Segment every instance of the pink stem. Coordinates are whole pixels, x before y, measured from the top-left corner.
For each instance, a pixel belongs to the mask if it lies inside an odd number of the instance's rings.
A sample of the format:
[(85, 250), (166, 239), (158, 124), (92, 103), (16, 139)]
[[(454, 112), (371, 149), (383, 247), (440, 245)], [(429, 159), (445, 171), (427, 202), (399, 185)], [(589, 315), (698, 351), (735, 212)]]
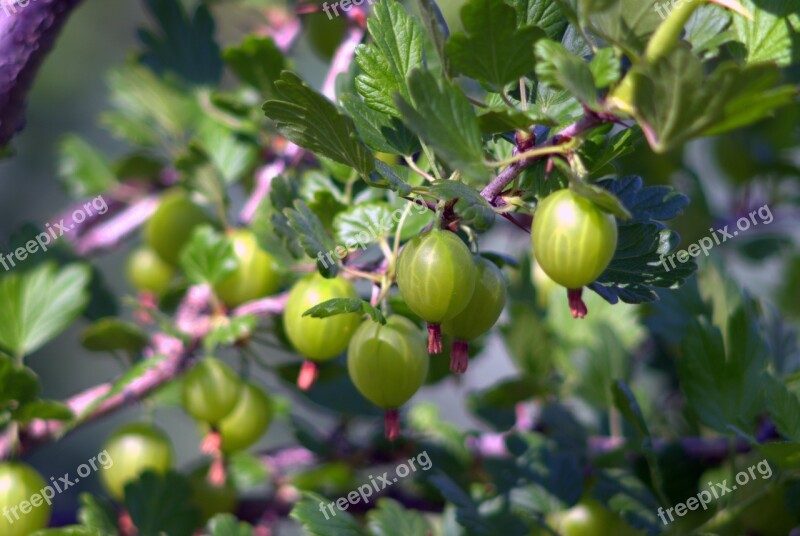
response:
[(399, 437), (400, 433), (399, 411), (396, 409), (385, 410), (384, 418), (385, 430), (385, 437), (391, 441), (395, 441)]
[(443, 353), (442, 352), (441, 329), (440, 324), (432, 323), (428, 323), (427, 327), (429, 336), (428, 341), (428, 353), (432, 355)]
[(297, 383), (299, 389), (306, 391), (314, 384), (318, 376), (318, 365), (315, 361), (305, 360), (302, 365), (298, 376)]
[(568, 289), (567, 292), (570, 310), (573, 318), (584, 318), (588, 312), (588, 309), (582, 299), (582, 294), (583, 290), (582, 287), (578, 289)]

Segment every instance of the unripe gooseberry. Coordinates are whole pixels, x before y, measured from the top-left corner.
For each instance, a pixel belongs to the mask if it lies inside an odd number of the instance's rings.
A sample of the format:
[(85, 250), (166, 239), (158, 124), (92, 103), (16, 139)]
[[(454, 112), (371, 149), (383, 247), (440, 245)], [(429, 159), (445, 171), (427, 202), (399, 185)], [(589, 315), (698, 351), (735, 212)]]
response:
[(477, 275), (475, 289), (469, 303), (460, 313), (442, 323), (442, 330), (447, 334), (454, 337), (451, 353), (451, 372), (462, 373), (466, 371), (468, 364), (468, 342), (487, 332), (497, 321), (506, 303), (507, 289), (506, 281), (502, 272), (494, 263), (482, 257), (475, 257), (475, 263)]
[(173, 453), (171, 443), (165, 433), (158, 428), (146, 423), (131, 423), (117, 430), (107, 441), (104, 448), (113, 464), (103, 469), (100, 473), (102, 483), (111, 496), (118, 500), (124, 498), (124, 489), (126, 484), (137, 479), (145, 471), (150, 470), (160, 473), (164, 473), (171, 467), (173, 460)]
[(237, 374), (225, 363), (213, 357), (206, 357), (184, 375), (182, 389), (182, 400), (184, 408), (191, 416), (200, 421), (211, 425), (215, 425), (229, 414), (235, 407), (241, 392), (241, 383)]
[(302, 316), (307, 310), (325, 301), (336, 298), (360, 298), (358, 293), (350, 281), (340, 277), (327, 279), (315, 272), (298, 281), (292, 288), (287, 299), (283, 317), (286, 335), (296, 350), (310, 361), (305, 362), (298, 378), (298, 386), (302, 389), (308, 389), (315, 380), (317, 372), (316, 362), (331, 360), (345, 350), (361, 320), (361, 315), (356, 313), (346, 313), (323, 318), (316, 318), (309, 316)]
[(231, 412), (219, 423), (217, 428), (221, 438), (221, 452), (226, 453), (231, 453), (245, 449), (257, 442), (266, 431), (271, 423), (273, 412), (272, 402), (260, 387), (252, 383), (244, 383), (242, 387), (237, 403)]
[(429, 338), (428, 351), (433, 354), (441, 353), (440, 323), (457, 315), (468, 305), (474, 291), (477, 274), (472, 255), (467, 247), (454, 233), (438, 229), (434, 229), (414, 238), (406, 244), (399, 257), (397, 269), (397, 283), (401, 296), (410, 309), (428, 323)]
[(614, 216), (603, 211), (591, 201), (568, 189), (562, 189), (545, 198), (537, 207), (533, 222), (532, 235), (533, 250), (536, 260), (544, 272), (555, 282), (567, 288), (573, 316), (584, 317), (587, 310), (580, 297), (582, 287), (591, 283), (607, 268), (615, 253), (618, 235), (617, 226)]
[(51, 511), (50, 500), (33, 505), (26, 513), (20, 510), (20, 505), (23, 501), (30, 502), (32, 496), (39, 494), (41, 500), (41, 493), (47, 485), (39, 473), (31, 467), (19, 462), (14, 461), (0, 463), (0, 510), (5, 514), (0, 517), (0, 533), (4, 536), (27, 536), (48, 526)]
[(385, 325), (369, 320), (364, 321), (354, 335), (349, 345), (347, 362), (349, 375), (359, 392), (372, 403), (386, 410), (386, 434), (389, 439), (395, 439), (399, 432), (399, 425), (397, 409), (411, 398), (423, 384), (427, 376), (429, 360), (426, 350), (425, 338), (416, 325), (405, 317), (394, 315), (388, 318)]
[(277, 266), (274, 258), (260, 247), (254, 233), (246, 230), (235, 230), (230, 236), (234, 252), (239, 264), (236, 270), (215, 286), (215, 291), (218, 297), (229, 307), (234, 307), (248, 301), (274, 293), (280, 285), (280, 279)]
[(164, 293), (169, 287), (175, 272), (174, 268), (163, 260), (152, 250), (146, 247), (140, 247), (131, 253), (126, 262), (126, 274), (129, 281), (136, 290), (142, 292), (151, 292), (157, 295)]
[(164, 194), (160, 201), (159, 206), (147, 222), (144, 228), (144, 238), (148, 246), (160, 256), (163, 261), (173, 266), (177, 266), (183, 248), (189, 240), (196, 227), (203, 224), (212, 223), (211, 219), (204, 210), (193, 202), (186, 193), (179, 189), (175, 189)]

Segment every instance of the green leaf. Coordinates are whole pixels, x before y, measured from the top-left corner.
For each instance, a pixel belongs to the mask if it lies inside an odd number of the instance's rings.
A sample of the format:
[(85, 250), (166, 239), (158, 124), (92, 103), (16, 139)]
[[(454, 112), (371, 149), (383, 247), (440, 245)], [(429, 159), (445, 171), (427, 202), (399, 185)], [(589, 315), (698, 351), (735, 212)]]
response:
[(416, 134), (433, 147), (437, 154), (453, 169), (460, 170), (465, 176), (477, 180), (485, 180), (488, 174), (483, 164), (483, 153), (480, 129), (471, 104), (460, 89), (443, 80), (439, 80), (430, 72), (418, 69), (413, 71), (409, 77), (409, 86), (413, 105), (398, 96), (396, 101), (406, 123)]
[(523, 376), (517, 378), (501, 381), (485, 390), (471, 392), (467, 398), (467, 406), (471, 412), (495, 429), (504, 431), (514, 427), (517, 418), (516, 409), (519, 403), (538, 397), (544, 397), (554, 394), (552, 387), (545, 382), (530, 376)]
[(237, 46), (226, 49), (223, 54), (224, 60), (239, 79), (258, 91), (272, 96), (276, 95), (275, 83), (286, 66), (283, 54), (270, 36), (249, 35)]
[(790, 104), (797, 93), (796, 88), (786, 87), (772, 88), (780, 76), (776, 66), (765, 64), (741, 66), (729, 62), (719, 67), (709, 79), (705, 79), (702, 64), (687, 47), (679, 46), (669, 55), (653, 63), (633, 68), (636, 83), (634, 99), (637, 117), (653, 150), (662, 153), (696, 136), (718, 134), (750, 124), (767, 116), (778, 107)]
[(418, 512), (404, 508), (401, 504), (391, 499), (380, 499), (377, 503), (377, 508), (371, 509), (367, 515), (370, 532), (376, 536), (404, 536), (417, 535), (421, 536), (431, 534), (432, 529), (426, 519)]
[(78, 317), (88, 303), (89, 295), (86, 289), (90, 279), (90, 270), (86, 266), (74, 264), (58, 269), (51, 263), (39, 266), (25, 274), (11, 273), (0, 278), (0, 346), (4, 347), (13, 355), (26, 355), (37, 349), (56, 336)]
[(207, 5), (200, 2), (191, 18), (179, 0), (146, 0), (146, 6), (156, 25), (156, 30), (140, 29), (139, 36), (145, 48), (139, 60), (158, 74), (169, 72), (177, 74), (187, 82), (198, 84), (217, 85), (221, 79), (223, 66), (220, 56), (220, 49), (214, 38), (215, 23)]
[(495, 91), (501, 91), (505, 85), (533, 70), (533, 59), (532, 47), (536, 41), (545, 37), (544, 31), (534, 26), (517, 27), (517, 15), (514, 8), (499, 0), (470, 0), (461, 8), (461, 18), (467, 34), (461, 33), (451, 35), (446, 45), (446, 52), (454, 69), (462, 74), (489, 84)]
[(13, 412), (13, 419), (27, 426), (33, 419), (67, 421), (72, 419), (74, 415), (69, 407), (63, 403), (54, 401), (44, 400), (36, 400), (21, 406)]
[(81, 138), (76, 135), (69, 135), (62, 139), (59, 145), (59, 154), (58, 173), (72, 197), (79, 198), (100, 194), (110, 189), (113, 185), (117, 184), (117, 180), (109, 162), (103, 155)]
[(238, 268), (238, 261), (235, 255), (231, 241), (224, 235), (206, 225), (195, 229), (189, 242), (184, 248), (181, 255), (181, 264), (189, 280), (194, 283), (201, 283), (213, 285), (222, 281)]
[(354, 313), (367, 313), (373, 321), (385, 324), (386, 320), (381, 312), (366, 301), (356, 298), (332, 298), (316, 305), (304, 312), (302, 316), (310, 316), (314, 318), (324, 318), (341, 314)]
[(401, 3), (389, 0), (383, 0), (373, 6), (373, 14), (367, 21), (368, 30), (374, 41), (372, 45), (358, 45), (355, 60), (363, 72), (356, 77), (355, 85), (358, 91), (363, 97), (366, 105), (378, 111), (399, 118), (403, 118), (394, 101), (396, 93), (408, 101), (410, 96), (406, 80), (412, 70), (422, 66), (423, 43), (421, 30), (416, 20), (406, 13)]
[(556, 0), (512, 0), (512, 4), (517, 8), (517, 23), (519, 27), (532, 26), (537, 26), (543, 30), (549, 39), (560, 40), (568, 24), (567, 18), (563, 15)]
[(567, 90), (580, 101), (591, 108), (597, 108), (598, 104), (597, 93), (592, 71), (587, 63), (580, 58), (572, 54), (561, 44), (546, 38), (536, 42), (535, 51), (537, 59), (536, 68), (536, 73), (540, 80), (555, 88)]
[(207, 525), (209, 536), (253, 536), (253, 530), (251, 526), (244, 522), (240, 522), (233, 514), (219, 514), (210, 519)]
[(159, 536), (166, 534), (173, 536), (191, 536), (200, 521), (199, 511), (192, 505), (190, 484), (186, 477), (172, 470), (162, 475), (149, 470), (141, 475), (139, 479), (125, 485), (125, 506), (141, 536)]
[(110, 352), (121, 350), (135, 353), (140, 351), (148, 344), (148, 336), (139, 326), (133, 323), (124, 321), (115, 317), (100, 319), (84, 329), (81, 335), (81, 344), (88, 350), (95, 352)]
[(81, 506), (78, 512), (78, 518), (82, 525), (96, 530), (103, 536), (114, 536), (119, 533), (119, 529), (116, 511), (113, 506), (109, 501), (98, 498), (88, 493), (82, 493), (79, 498)]
[(266, 115), (277, 123), (278, 130), (286, 137), (298, 145), (356, 169), (361, 175), (368, 175), (374, 168), (374, 158), (370, 151), (359, 139), (352, 119), (340, 113), (332, 103), (308, 86), (296, 75), (285, 70), (276, 84), (281, 100), (269, 100), (262, 106)]
[(23, 405), (36, 399), (40, 389), (40, 385), (37, 377), (33, 371), (29, 368), (16, 366), (10, 359), (0, 355), (0, 409), (6, 409), (6, 406), (18, 406)]
[(31, 533), (31, 536), (111, 536), (111, 533), (105, 533), (97, 529), (75, 525), (59, 528), (49, 529), (45, 529)]
[(376, 170), (370, 174), (368, 182), (373, 185), (390, 189), (396, 192), (401, 196), (408, 196), (411, 192), (411, 185), (399, 177), (395, 170), (397, 169), (390, 166), (384, 162), (375, 159)]
[(531, 106), (526, 110), (520, 110), (514, 109), (504, 106), (494, 106), (480, 110), (478, 116), (481, 132), (485, 134), (493, 134), (506, 132), (514, 130), (529, 130), (533, 125), (552, 126), (556, 126), (557, 122), (552, 119), (542, 112), (535, 106)]
[(350, 94), (345, 94), (341, 99), (344, 108), (353, 120), (360, 136), (369, 147), (376, 151), (409, 156), (420, 151), (419, 139), (411, 132), (405, 126), (399, 119), (377, 111), (369, 107), (357, 96)]
[(338, 266), (337, 262), (331, 265), (322, 259), (326, 253), (335, 251), (336, 245), (331, 237), (327, 232), (319, 219), (301, 199), (294, 202), (295, 209), (284, 209), (284, 214), (287, 219), (288, 225), (296, 235), (299, 242), (306, 254), (317, 262), (318, 269), (323, 273), (333, 277), (338, 273)]
[(621, 67), (620, 62), (616, 56), (613, 48), (607, 47), (596, 51), (595, 55), (588, 64), (593, 76), (595, 86), (600, 89), (608, 87), (619, 80), (621, 73)]
[(688, 21), (685, 28), (686, 32), (685, 39), (692, 45), (692, 49), (697, 53), (706, 52), (712, 55), (724, 43), (735, 38), (735, 33), (723, 31), (729, 26), (731, 18), (730, 11), (717, 5), (708, 4), (698, 7)]
[(597, 205), (603, 210), (614, 215), (621, 220), (629, 220), (632, 216), (619, 199), (607, 189), (580, 181), (576, 180), (570, 183), (571, 189), (581, 196), (588, 199)]
[(100, 116), (102, 121), (114, 135), (134, 145), (162, 149), (165, 143), (172, 144), (182, 143), (186, 132), (200, 113), (197, 103), (194, 99), (174, 86), (160, 79), (150, 70), (136, 64), (130, 64), (111, 72), (108, 83), (111, 91), (110, 99), (115, 109)]
[(231, 481), (235, 488), (241, 493), (250, 493), (258, 489), (268, 482), (269, 474), (266, 466), (261, 459), (253, 454), (246, 451), (239, 451), (230, 455), (227, 460), (227, 467)]
[[(657, 6), (664, 3), (660, 0), (581, 0), (581, 9), (583, 17), (588, 18), (589, 24), (592, 31), (611, 43), (618, 45), (632, 57), (644, 51), (650, 37), (662, 22), (662, 18), (658, 13)], [(566, 0), (560, 0), (563, 7)]]
[(481, 230), (488, 229), (495, 220), (495, 212), (489, 204), (473, 187), (456, 180), (443, 180), (434, 182), (430, 187), (430, 193), (445, 201), (458, 199), (455, 209), (465, 222), (470, 224)]
[(386, 201), (376, 201), (358, 205), (336, 215), (333, 222), (333, 226), (337, 242), (343, 245), (349, 250), (353, 250), (358, 247), (365, 249), (370, 245), (392, 234), (396, 228), (399, 218), (393, 219), (393, 209)]
[(779, 432), (784, 436), (796, 442), (800, 443), (800, 400), (796, 394), (790, 391), (784, 383), (772, 376), (766, 376), (766, 404), (768, 413)]
[(733, 28), (737, 40), (744, 44), (746, 51), (745, 59), (748, 63), (769, 62), (774, 62), (783, 67), (796, 63), (800, 60), (800, 10), (795, 2), (784, 0), (740, 0), (743, 7), (754, 16), (752, 20), (739, 16), (733, 16)]
[(747, 304), (742, 304), (730, 315), (728, 325), (728, 340), (724, 343), (719, 329), (701, 318), (693, 322), (682, 344), (682, 356), (679, 363), (681, 386), (691, 407), (704, 424), (722, 433), (728, 433), (728, 425), (735, 425), (748, 430), (754, 418), (763, 409), (763, 399), (761, 374), (766, 364), (768, 350), (759, 330), (757, 320)]
[(313, 493), (305, 492), (302, 500), (295, 504), (290, 516), (301, 525), (309, 536), (368, 536), (353, 517), (347, 511), (340, 511), (334, 506), (334, 516), (330, 513), (329, 509), (325, 509), (323, 514), (323, 506), (330, 502), (323, 497)]
[(193, 143), (196, 147), (200, 148), (226, 185), (230, 185), (240, 179), (254, 168), (258, 161), (259, 151), (258, 143), (256, 139), (233, 130), (227, 125), (207, 115), (199, 126)]

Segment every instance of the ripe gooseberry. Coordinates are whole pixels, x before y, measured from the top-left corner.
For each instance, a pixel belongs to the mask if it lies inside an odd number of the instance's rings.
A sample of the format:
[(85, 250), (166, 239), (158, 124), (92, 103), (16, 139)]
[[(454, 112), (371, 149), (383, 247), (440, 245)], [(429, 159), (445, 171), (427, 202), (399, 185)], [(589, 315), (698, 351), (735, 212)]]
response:
[(144, 235), (147, 245), (159, 255), (163, 261), (173, 266), (178, 265), (181, 252), (197, 226), (202, 224), (211, 223), (211, 219), (203, 209), (190, 200), (186, 193), (177, 188), (164, 194), (157, 209), (148, 221), (144, 228)]
[(232, 411), (218, 423), (217, 429), (221, 437), (221, 449), (223, 453), (231, 453), (245, 449), (257, 442), (266, 431), (271, 423), (273, 412), (272, 402), (260, 387), (252, 383), (246, 383), (242, 385), (238, 401)]
[(414, 238), (406, 244), (399, 257), (397, 269), (397, 283), (401, 296), (411, 310), (428, 323), (429, 338), (428, 343), (428, 352), (436, 355), (442, 351), (441, 342), (440, 323), (457, 315), (468, 305), (474, 291), (477, 272), (469, 249), (453, 232), (435, 229)]
[(182, 400), (184, 408), (191, 416), (200, 421), (211, 425), (215, 425), (229, 414), (235, 407), (241, 392), (241, 382), (236, 373), (226, 363), (211, 357), (207, 357), (186, 373), (183, 379), (182, 392)]
[(361, 315), (356, 313), (341, 314), (323, 318), (314, 318), (310, 316), (302, 316), (305, 311), (318, 304), (334, 298), (360, 298), (353, 284), (341, 277), (327, 279), (315, 272), (298, 281), (292, 288), (287, 299), (283, 317), (286, 334), (295, 349), (309, 360), (304, 363), (298, 378), (298, 386), (302, 389), (308, 389), (316, 379), (317, 371), (316, 362), (332, 359), (345, 350), (361, 320)]
[[(39, 473), (31, 467), (25, 464), (11, 461), (0, 464), (0, 510), (4, 515), (0, 516), (0, 533), (4, 536), (27, 536), (48, 526), (51, 510), (50, 502), (40, 502), (43, 497), (42, 492), (47, 485)], [(32, 496), (39, 494), (40, 501), (38, 506), (31, 502)], [(26, 512), (20, 508), (23, 501), (29, 502), (28, 507), (33, 507)]]
[(215, 291), (220, 299), (229, 307), (234, 307), (248, 301), (274, 293), (280, 285), (280, 278), (274, 258), (264, 250), (259, 247), (256, 236), (252, 232), (245, 230), (238, 230), (231, 233), (230, 237), (235, 255), (239, 263), (238, 268), (221, 282), (215, 286)]
[(568, 189), (562, 189), (545, 198), (537, 207), (532, 228), (532, 241), (535, 258), (542, 269), (553, 281), (567, 288), (573, 317), (584, 317), (587, 311), (581, 299), (582, 287), (592, 282), (604, 271), (611, 261), (616, 249), (618, 232), (614, 216), (603, 211), (591, 201)]
[(131, 285), (140, 292), (150, 292), (156, 295), (160, 295), (168, 289), (175, 272), (174, 268), (165, 262), (152, 250), (146, 247), (140, 247), (131, 253), (127, 260), (126, 267), (126, 274)]
[(427, 377), (429, 361), (426, 351), (425, 339), (415, 324), (406, 318), (398, 315), (388, 317), (385, 325), (369, 320), (364, 321), (354, 335), (349, 345), (347, 362), (349, 375), (357, 390), (372, 403), (386, 410), (385, 418), (386, 436), (393, 441), (399, 434), (399, 422), (397, 409), (411, 398), (422, 385)]
[(150, 470), (160, 473), (164, 473), (171, 467), (173, 460), (173, 453), (171, 444), (166, 434), (158, 428), (146, 423), (131, 423), (117, 430), (107, 441), (104, 447), (114, 464), (100, 472), (101, 481), (108, 493), (117, 500), (123, 499), (125, 484), (135, 480), (144, 472)]
[(503, 273), (494, 263), (482, 257), (475, 257), (475, 263), (477, 275), (475, 289), (471, 298), (465, 309), (454, 317), (442, 322), (442, 330), (447, 334), (454, 337), (451, 353), (451, 371), (457, 373), (464, 373), (468, 366), (468, 342), (487, 332), (496, 322), (502, 312), (506, 302), (507, 288)]

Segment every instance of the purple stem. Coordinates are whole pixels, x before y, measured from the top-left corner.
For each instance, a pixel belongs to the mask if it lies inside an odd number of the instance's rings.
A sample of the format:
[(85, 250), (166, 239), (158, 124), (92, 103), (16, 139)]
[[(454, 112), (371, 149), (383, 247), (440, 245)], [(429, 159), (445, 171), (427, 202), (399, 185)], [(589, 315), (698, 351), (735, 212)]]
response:
[(0, 147), (7, 145), (15, 134), (24, 127), (24, 114), (27, 94), (31, 88), (40, 66), (52, 47), (70, 13), (79, 4), (81, 0), (37, 0), (22, 7), (13, 2), (3, 0), (0, 4)]

